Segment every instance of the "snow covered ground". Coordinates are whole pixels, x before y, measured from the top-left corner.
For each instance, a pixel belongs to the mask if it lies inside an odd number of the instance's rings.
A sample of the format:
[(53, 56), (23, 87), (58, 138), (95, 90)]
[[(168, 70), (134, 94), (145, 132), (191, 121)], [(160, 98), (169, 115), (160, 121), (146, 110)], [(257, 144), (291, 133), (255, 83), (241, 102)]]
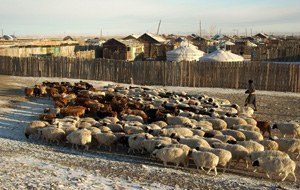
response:
[[(93, 150), (88, 152), (84, 152), (71, 149), (69, 146), (58, 145), (50, 145), (37, 138), (31, 138), (27, 140), (24, 135), (24, 131), (27, 124), (32, 121), (38, 119), (38, 114), (42, 113), (44, 108), (53, 107), (53, 101), (46, 98), (36, 98), (19, 101), (15, 98), (12, 102), (3, 89), (0, 93), (0, 142), (1, 146), (0, 151), (0, 188), (5, 189), (205, 189), (299, 189), (299, 182), (293, 183), (289, 178), (283, 183), (277, 180), (268, 180), (264, 174), (260, 173), (245, 172), (243, 166), (237, 169), (232, 169), (227, 174), (220, 174), (214, 178), (212, 174), (207, 175), (203, 172), (193, 169), (185, 170), (182, 168), (176, 169), (172, 166), (165, 168), (159, 162), (140, 156), (126, 155), (126, 151), (121, 153), (100, 151)], [(0, 76), (6, 79), (1, 81), (7, 84), (5, 89), (15, 89), (20, 92), (19, 96), (23, 97), (23, 89), (27, 86), (31, 86), (42, 83), (44, 81), (68, 81), (72, 83), (79, 81), (77, 79), (44, 78), (22, 77), (6, 77)], [(166, 89), (194, 93), (228, 94), (231, 95), (244, 93), (244, 90), (209, 88), (196, 88), (162, 87)], [(259, 91), (258, 95), (299, 98), (300, 94), (293, 93), (273, 92), (267, 92)], [(84, 80), (94, 85), (96, 89), (113, 83), (112, 82), (94, 81)], [(153, 86), (152, 88), (163, 88), (161, 87)], [(298, 164), (296, 170), (300, 170)], [(129, 86), (124, 84), (119, 85)]]

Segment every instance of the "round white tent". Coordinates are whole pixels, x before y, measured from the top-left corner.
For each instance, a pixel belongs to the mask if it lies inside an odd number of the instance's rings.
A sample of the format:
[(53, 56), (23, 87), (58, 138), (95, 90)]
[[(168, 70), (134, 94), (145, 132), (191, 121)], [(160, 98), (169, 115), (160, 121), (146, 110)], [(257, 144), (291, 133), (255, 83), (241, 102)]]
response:
[(199, 61), (216, 62), (233, 62), (244, 61), (244, 59), (243, 57), (236, 54), (231, 53), (231, 52), (220, 49), (221, 50), (217, 50), (211, 53), (199, 58)]
[(166, 53), (167, 57), (167, 61), (181, 61), (185, 60), (188, 61), (199, 60), (199, 58), (203, 56), (204, 52), (197, 49), (196, 49), (195, 45), (194, 47), (192, 46), (185, 45), (176, 49), (169, 51)]

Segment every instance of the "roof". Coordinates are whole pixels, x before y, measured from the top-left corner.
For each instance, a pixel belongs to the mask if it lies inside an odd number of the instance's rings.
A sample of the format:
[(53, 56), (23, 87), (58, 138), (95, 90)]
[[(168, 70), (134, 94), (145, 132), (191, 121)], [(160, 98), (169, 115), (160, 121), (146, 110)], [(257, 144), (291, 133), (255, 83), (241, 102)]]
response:
[(254, 36), (257, 36), (263, 38), (269, 38), (269, 36), (263, 33), (259, 33)]
[(211, 53), (199, 58), (199, 61), (217, 62), (233, 62), (244, 61), (244, 59), (243, 57), (236, 54), (231, 53), (231, 52), (220, 49), (221, 50), (217, 50)]
[(6, 39), (11, 39), (9, 40), (15, 39), (17, 38), (13, 35), (4, 35), (3, 37)]
[(159, 43), (163, 43), (167, 41), (166, 39), (161, 36), (155, 34), (145, 33), (138, 38), (140, 38), (145, 35), (146, 35), (154, 39), (155, 40)]
[(125, 40), (123, 40), (112, 38), (108, 40), (104, 43), (110, 42), (108, 41), (114, 40), (118, 42), (127, 46), (131, 46), (136, 45), (134, 46), (141, 45), (143, 44), (138, 41), (133, 39)]

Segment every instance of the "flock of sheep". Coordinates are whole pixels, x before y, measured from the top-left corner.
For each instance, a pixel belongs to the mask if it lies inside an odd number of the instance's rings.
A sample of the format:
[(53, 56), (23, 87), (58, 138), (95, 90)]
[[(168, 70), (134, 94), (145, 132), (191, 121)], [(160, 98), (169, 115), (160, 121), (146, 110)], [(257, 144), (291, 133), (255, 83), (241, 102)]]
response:
[[(179, 91), (167, 91), (163, 89), (153, 89), (138, 87), (122, 87), (114, 85), (109, 85), (98, 91), (89, 84), (81, 81), (74, 85), (67, 83), (54, 83), (46, 82), (41, 85), (36, 85), (34, 89), (26, 88), (25, 92), (26, 96), (47, 96), (55, 101), (54, 108), (46, 108), (44, 114), (40, 114), (40, 119), (29, 123), (25, 130), (25, 136), (38, 135), (47, 141), (68, 144), (76, 147), (81, 146), (87, 150), (91, 147), (96, 146), (100, 149), (102, 145), (111, 152), (112, 147), (126, 149), (133, 154), (137, 152), (148, 155), (162, 161), (166, 167), (168, 163), (174, 163), (178, 167), (181, 163), (185, 168), (189, 167), (189, 162), (192, 161), (198, 169), (207, 170), (208, 174), (212, 169), (217, 176), (217, 166), (223, 166), (223, 173), (231, 166), (235, 166), (240, 160), (244, 160), (246, 168), (250, 162), (254, 166), (260, 166), (265, 172), (268, 178), (272, 178), (272, 175), (283, 175), (282, 182), (290, 174), (296, 179), (295, 173), (296, 163), (290, 158), (290, 154), (297, 154), (296, 159), (300, 156), (300, 126), (295, 123), (275, 123), (272, 128), (269, 123), (264, 121), (257, 121), (253, 116), (254, 111), (249, 107), (241, 107), (235, 104), (231, 104), (228, 100), (209, 97), (205, 95), (189, 94)], [(271, 129), (279, 129), (283, 138), (271, 137)], [(263, 136), (265, 132), (269, 132), (269, 138)]]

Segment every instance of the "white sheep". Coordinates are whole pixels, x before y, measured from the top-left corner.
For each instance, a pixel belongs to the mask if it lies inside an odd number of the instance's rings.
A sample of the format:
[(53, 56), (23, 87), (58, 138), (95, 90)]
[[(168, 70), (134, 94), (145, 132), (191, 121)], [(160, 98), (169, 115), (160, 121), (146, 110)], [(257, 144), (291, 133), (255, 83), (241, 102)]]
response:
[(199, 166), (202, 170), (206, 171), (204, 169), (204, 167), (208, 168), (207, 175), (213, 169), (215, 172), (215, 177), (217, 174), (217, 170), (216, 166), (218, 165), (219, 161), (219, 157), (213, 153), (209, 152), (204, 152), (198, 151), (194, 149), (193, 149), (189, 151), (191, 152), (190, 153), (193, 159), (193, 160), (197, 167), (197, 170), (199, 170)]
[(69, 127), (63, 126), (65, 127), (59, 127), (63, 130), (64, 130), (66, 136), (67, 136), (73, 132), (78, 130), (78, 128), (76, 127)]
[(122, 114), (122, 119), (126, 121), (136, 121), (142, 123), (140, 124), (144, 124), (144, 121), (142, 117), (138, 115), (128, 115), (124, 114), (123, 116)]
[(125, 124), (126, 125), (123, 125), (124, 132), (127, 134), (136, 134), (143, 133), (145, 132), (143, 128), (139, 126), (133, 126)]
[(180, 163), (184, 163), (183, 164), (186, 169), (186, 158), (187, 156), (184, 150), (180, 148), (164, 148), (160, 149), (155, 149), (152, 153), (152, 157), (155, 157), (163, 161), (165, 167), (166, 167), (168, 162), (174, 163), (176, 165), (175, 168), (177, 168), (178, 167)]
[(164, 128), (162, 127), (169, 125), (164, 121), (157, 121), (155, 122), (151, 123), (157, 125), (161, 128)]
[(85, 150), (88, 150), (90, 144), (92, 140), (92, 138), (91, 131), (90, 131), (86, 129), (82, 129), (73, 132), (66, 137), (67, 141), (67, 143), (71, 143), (73, 148), (74, 144), (78, 150), (78, 145), (85, 146)]
[(296, 160), (299, 157), (300, 153), (300, 139), (293, 139), (295, 138), (289, 139), (283, 139), (275, 138), (273, 137), (275, 142), (278, 144), (278, 150), (285, 152), (291, 152), (291, 153), (295, 152), (297, 155)]
[(198, 138), (186, 138), (182, 136), (178, 136), (180, 137), (177, 137), (177, 141), (182, 144), (184, 144), (190, 147), (191, 148), (196, 148), (197, 146), (210, 147), (210, 146), (206, 140)]
[(223, 120), (227, 123), (227, 128), (231, 128), (233, 125), (248, 124), (243, 118), (237, 117), (227, 117)]
[(253, 131), (260, 132), (260, 129), (257, 127), (253, 125), (247, 124), (245, 125), (233, 125), (231, 129), (238, 130)]
[(236, 140), (233, 136), (229, 135), (215, 135), (214, 138), (217, 139), (218, 139), (225, 143), (229, 141), (236, 141)]
[(137, 134), (131, 135), (128, 139), (128, 144), (129, 148), (128, 151), (128, 155), (132, 150), (133, 154), (135, 154), (135, 150), (137, 150), (141, 152), (141, 154), (144, 154), (144, 150), (142, 146), (141, 145), (142, 141), (146, 138), (152, 138), (153, 136), (149, 134), (144, 134), (140, 133), (142, 134)]
[(300, 125), (296, 123), (278, 123), (273, 125), (272, 129), (280, 129), (278, 130), (282, 133), (283, 137), (286, 137), (286, 135), (291, 135), (294, 139), (296, 136), (300, 136)]
[(223, 130), (221, 130), (222, 134), (224, 135), (228, 135), (232, 136), (238, 141), (244, 141), (246, 140), (246, 136), (245, 135), (242, 131), (227, 129)]
[(156, 146), (162, 144), (172, 144), (172, 139), (168, 137), (155, 137), (148, 139), (144, 139), (141, 143), (141, 147), (146, 149), (147, 152), (152, 153), (154, 151), (155, 147)]
[(252, 152), (250, 153), (244, 158), (248, 161), (254, 162), (252, 161), (256, 160), (261, 157), (277, 157), (290, 158), (288, 154), (284, 152), (276, 150), (267, 150), (265, 151)]
[(25, 137), (28, 139), (30, 135), (37, 134), (38, 134), (38, 129), (43, 128), (49, 125), (49, 123), (44, 121), (33, 121), (27, 125), (25, 129)]
[(247, 141), (248, 140), (262, 140), (264, 139), (262, 134), (260, 132), (252, 131), (238, 130), (241, 132), (245, 135)]
[[(101, 146), (102, 145), (107, 146), (109, 147), (109, 151), (111, 151), (112, 145), (116, 145), (116, 148), (118, 152), (118, 147), (117, 145), (118, 139), (115, 134), (111, 133), (98, 133), (94, 135), (94, 136), (98, 143), (98, 147), (100, 150)], [(106, 151), (106, 146), (105, 149)]]
[(257, 126), (257, 121), (255, 119), (251, 118), (243, 117), (244, 120), (250, 125)]
[(260, 151), (264, 151), (264, 146), (257, 142), (250, 140), (248, 141), (235, 141), (235, 143), (243, 146), (246, 148), (247, 148), (248, 152), (248, 153)]
[(178, 116), (172, 116), (169, 114), (164, 115), (166, 116), (166, 121), (168, 124), (169, 125), (182, 125), (191, 123), (190, 119), (186, 117)]
[(188, 128), (164, 128), (163, 130), (162, 128), (159, 134), (161, 136), (171, 137), (186, 136), (192, 136), (193, 134), (193, 132)]
[(216, 130), (204, 130), (205, 134), (204, 137), (213, 137), (217, 135), (222, 135), (224, 134), (220, 131)]
[(239, 107), (238, 111), (239, 115), (242, 115), (240, 116), (251, 118), (253, 116), (254, 112), (254, 111), (251, 107), (247, 107), (241, 106), (243, 107)]
[(214, 148), (204, 147), (196, 147), (196, 150), (201, 151), (207, 152), (211, 152), (218, 156), (219, 157), (219, 161), (218, 165), (223, 166), (223, 172), (224, 174), (227, 168), (229, 169), (230, 168), (230, 164), (232, 157), (232, 155), (230, 151), (223, 149)]
[(224, 143), (222, 141), (216, 138), (208, 137), (210, 138), (206, 137), (197, 137), (203, 139), (211, 146), (213, 143)]
[(263, 145), (265, 150), (278, 150), (278, 143), (272, 140), (262, 140), (258, 141), (255, 141)]
[(59, 145), (59, 142), (64, 142), (65, 140), (65, 131), (59, 128), (51, 126), (46, 126), (48, 127), (41, 128), (39, 129), (40, 131), (41, 136), (45, 138), (47, 142), (49, 140), (50, 142), (55, 141), (57, 142), (57, 145)]
[(191, 132), (192, 130), (194, 137), (195, 135), (203, 137), (205, 133), (205, 132), (199, 129), (191, 129)]
[(290, 158), (274, 157), (261, 157), (254, 161), (252, 165), (255, 166), (261, 166), (265, 172), (268, 178), (272, 179), (272, 174), (274, 173), (277, 175), (281, 175), (283, 172), (284, 176), (283, 179), (280, 181), (284, 181), (288, 175), (288, 174), (292, 174), (294, 178), (294, 182), (296, 182), (297, 179), (295, 175), (296, 163), (292, 160)]
[(248, 150), (244, 147), (241, 145), (234, 145), (223, 143), (213, 143), (212, 146), (214, 148), (219, 148), (227, 150), (231, 152), (232, 156), (232, 160), (236, 160), (236, 164), (238, 164), (241, 159), (245, 161), (246, 165), (247, 168), (248, 166), (248, 164), (245, 157), (247, 156), (248, 152)]
[(212, 119), (209, 119), (208, 121), (213, 124), (212, 125), (212, 126), (214, 130), (218, 130), (227, 129), (227, 124), (224, 120), (216, 118)]

